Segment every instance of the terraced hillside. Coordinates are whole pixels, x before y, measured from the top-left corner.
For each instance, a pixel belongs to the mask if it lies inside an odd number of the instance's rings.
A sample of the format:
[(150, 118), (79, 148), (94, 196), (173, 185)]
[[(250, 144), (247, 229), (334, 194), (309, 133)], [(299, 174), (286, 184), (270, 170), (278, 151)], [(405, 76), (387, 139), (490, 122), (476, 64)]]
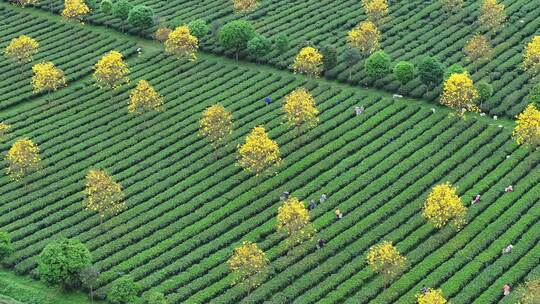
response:
[[(494, 49), (493, 59), (488, 62), (472, 63), (467, 61), (462, 51), (465, 44), (478, 30), (479, 1), (467, 0), (462, 11), (449, 17), (442, 11), (438, 0), (412, 0), (408, 1), (390, 1), (390, 19), (381, 27), (382, 37), (382, 49), (389, 54), (395, 63), (401, 60), (407, 60), (417, 63), (423, 56), (436, 56), (448, 66), (457, 63), (467, 68), (475, 81), (485, 80), (493, 85), (495, 94), (489, 101), (483, 104), (483, 110), (492, 114), (512, 118), (526, 106), (525, 98), (534, 82), (519, 68), (523, 47), (534, 35), (540, 33), (540, 7), (536, 1), (518, 0), (499, 1), (505, 5), (508, 21), (505, 27), (491, 38)], [(290, 65), (301, 44), (309, 40), (319, 47), (330, 45), (335, 46), (341, 54), (346, 47), (346, 33), (366, 18), (359, 0), (344, 1), (318, 0), (299, 1), (263, 0), (255, 11), (244, 16), (233, 13), (231, 0), (207, 1), (175, 0), (132, 0), (133, 4), (144, 4), (152, 7), (163, 24), (173, 26), (201, 18), (217, 26), (238, 18), (250, 20), (261, 34), (271, 38), (283, 33), (289, 37), (292, 47), (284, 54), (271, 53), (263, 60), (279, 67), (285, 68)], [(351, 83), (363, 86), (374, 86), (397, 93), (399, 85), (392, 75), (375, 82), (367, 77), (361, 63), (356, 67)], [(435, 101), (440, 92), (440, 88), (432, 89), (422, 85), (419, 79), (415, 79), (402, 89), (409, 95)], [(118, 28), (125, 26), (123, 22), (111, 16), (105, 16), (99, 12), (99, 4), (94, 4), (95, 10), (90, 18), (92, 22), (109, 25)], [(348, 67), (341, 59), (337, 67), (326, 73), (328, 77), (348, 82)], [(58, 13), (63, 7), (63, 0), (42, 0), (40, 6)], [(204, 49), (219, 54), (224, 52), (213, 36), (204, 41)]]

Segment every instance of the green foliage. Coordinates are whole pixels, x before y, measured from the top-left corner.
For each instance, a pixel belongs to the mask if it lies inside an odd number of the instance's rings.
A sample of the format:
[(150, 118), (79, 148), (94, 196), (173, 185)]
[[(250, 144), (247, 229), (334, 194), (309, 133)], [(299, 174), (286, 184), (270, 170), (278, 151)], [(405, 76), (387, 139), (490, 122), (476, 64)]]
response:
[(41, 280), (49, 284), (58, 284), (67, 289), (79, 287), (81, 283), (79, 276), (81, 270), (91, 265), (92, 259), (91, 254), (84, 244), (77, 240), (69, 239), (62, 239), (48, 244), (41, 253), (38, 260), (38, 273)]
[(13, 247), (11, 243), (11, 239), (10, 235), (6, 232), (2, 231), (0, 231), (0, 263), (13, 252)]
[(133, 303), (138, 300), (138, 294), (140, 290), (139, 284), (135, 283), (133, 279), (129, 276), (125, 275), (116, 281), (111, 284), (110, 290), (107, 294), (107, 299), (110, 303), (115, 304), (129, 304)]
[(275, 48), (279, 53), (283, 53), (287, 51), (289, 47), (289, 41), (288, 37), (284, 34), (283, 33), (278, 35), (277, 36), (274, 40), (274, 44)]
[(149, 7), (144, 5), (136, 5), (129, 11), (128, 22), (133, 26), (137, 28), (147, 28), (153, 25), (154, 21), (153, 20), (154, 14), (153, 10)]
[(102, 0), (100, 5), (100, 9), (103, 14), (108, 15), (112, 13), (113, 7), (113, 2), (110, 0)]
[(377, 51), (369, 56), (365, 62), (365, 66), (366, 74), (370, 77), (381, 78), (390, 72), (391, 58), (383, 51)]
[(348, 64), (346, 65), (351, 66), (357, 64), (361, 61), (362, 57), (361, 53), (356, 49), (354, 48), (349, 48), (345, 50), (343, 54), (343, 60)]
[(201, 19), (197, 19), (188, 23), (188, 27), (190, 31), (190, 33), (199, 39), (207, 35), (210, 30), (210, 28), (207, 24), (205, 20)]
[(415, 75), (415, 69), (413, 64), (407, 61), (401, 61), (395, 65), (393, 71), (395, 78), (403, 85), (409, 82), (414, 79)]
[(337, 57), (338, 57), (336, 48), (334, 46), (330, 45), (326, 45), (321, 48), (321, 52), (323, 56), (323, 62), (324, 70), (328, 71), (329, 70), (333, 68), (337, 65)]
[(169, 304), (169, 302), (165, 296), (165, 295), (159, 292), (153, 291), (149, 291), (143, 294), (143, 304)]
[(476, 84), (476, 88), (478, 92), (479, 96), (481, 102), (484, 102), (488, 100), (493, 94), (493, 86), (485, 81), (481, 81)]
[(540, 83), (538, 83), (531, 89), (526, 99), (527, 99), (527, 103), (532, 103), (536, 105), (536, 107), (540, 109)]
[(270, 52), (271, 50), (272, 44), (270, 40), (265, 37), (261, 35), (257, 35), (250, 40), (249, 41), (247, 45), (248, 52), (252, 55), (258, 58), (260, 58), (264, 56)]
[(113, 16), (122, 20), (126, 20), (129, 16), (130, 11), (133, 7), (133, 5), (127, 0), (118, 0), (118, 2), (114, 3), (112, 10), (112, 12)]
[(429, 56), (423, 58), (420, 63), (418, 67), (418, 71), (421, 81), (428, 86), (440, 84), (443, 79), (444, 72), (444, 68), (438, 59)]
[(223, 26), (219, 31), (218, 35), (218, 39), (220, 43), (224, 48), (234, 50), (236, 53), (236, 59), (238, 59), (238, 52), (242, 49), (246, 48), (248, 41), (252, 39), (256, 34), (256, 32), (252, 24), (247, 21), (241, 20), (236, 20), (228, 23)]
[(454, 64), (447, 68), (444, 74), (444, 80), (448, 79), (452, 74), (460, 74), (466, 72), (466, 69), (462, 66), (458, 64)]

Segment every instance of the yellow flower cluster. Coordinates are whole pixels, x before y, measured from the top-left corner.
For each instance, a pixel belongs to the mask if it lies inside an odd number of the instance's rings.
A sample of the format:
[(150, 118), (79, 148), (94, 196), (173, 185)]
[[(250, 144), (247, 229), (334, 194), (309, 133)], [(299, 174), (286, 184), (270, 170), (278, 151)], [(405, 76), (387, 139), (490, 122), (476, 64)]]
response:
[(38, 2), (38, 0), (16, 0), (12, 1), (19, 5), (23, 7), (30, 5), (36, 5)]
[(259, 1), (255, 0), (233, 0), (233, 4), (234, 10), (238, 12), (245, 13), (253, 11), (257, 6)]
[(285, 119), (290, 125), (295, 126), (299, 128), (304, 125), (307, 125), (309, 127), (315, 126), (318, 122), (318, 116), (319, 112), (315, 105), (315, 101), (311, 94), (304, 88), (299, 88), (286, 96), (283, 106), (283, 110), (285, 114)]
[(441, 5), (443, 9), (446, 13), (453, 13), (457, 12), (462, 8), (464, 4), (464, 0), (440, 0)]
[(368, 264), (372, 269), (375, 272), (382, 274), (387, 281), (399, 274), (404, 270), (406, 263), (406, 258), (400, 254), (398, 250), (394, 247), (390, 241), (383, 241), (380, 243), (372, 246), (369, 250), (366, 259)]
[(537, 147), (540, 143), (540, 112), (534, 104), (529, 104), (516, 118), (516, 126), (513, 131), (513, 136), (516, 141), (519, 145), (527, 145), (533, 147)]
[(224, 141), (226, 137), (232, 133), (232, 114), (228, 111), (220, 104), (217, 104), (207, 108), (203, 111), (202, 116), (199, 122), (200, 128), (200, 134), (205, 137), (206, 137), (211, 141), (215, 148), (219, 147)]
[(131, 113), (136, 113), (140, 114), (148, 110), (154, 110), (159, 111), (163, 105), (163, 101), (161, 96), (157, 92), (146, 80), (140, 80), (137, 85), (135, 89), (131, 92), (130, 97), (128, 104), (128, 111)]
[(126, 204), (125, 204), (121, 186), (117, 183), (105, 172), (101, 170), (90, 170), (86, 177), (86, 186), (84, 191), (85, 199), (83, 202), (85, 209), (91, 211), (98, 212), (100, 216), (101, 220), (108, 214), (113, 215), (117, 214), (126, 208)]
[(11, 128), (11, 126), (9, 124), (2, 122), (0, 124), (0, 140), (3, 140), (4, 138), (7, 134)]
[(198, 59), (196, 55), (198, 48), (198, 38), (191, 34), (188, 26), (184, 25), (176, 28), (169, 34), (167, 39), (164, 44), (165, 52), (166, 54), (175, 56), (179, 59), (186, 58), (191, 61)]
[(362, 0), (362, 5), (363, 3), (364, 10), (369, 19), (370, 20), (375, 23), (378, 24), (382, 23), (384, 16), (385, 18), (388, 14), (388, 4), (387, 0)]
[(123, 84), (129, 82), (127, 75), (129, 71), (127, 64), (123, 61), (123, 57), (121, 53), (117, 51), (111, 51), (105, 55), (95, 64), (94, 69), (95, 70), (93, 76), (97, 84), (100, 88), (104, 88), (115, 89), (119, 87)]
[(422, 215), (437, 228), (441, 228), (450, 223), (457, 229), (460, 229), (466, 222), (465, 215), (466, 217), (467, 208), (462, 204), (461, 200), (457, 194), (457, 189), (447, 182), (445, 183), (434, 186), (427, 198), (424, 204)]
[(311, 238), (315, 234), (315, 230), (310, 220), (309, 214), (303, 202), (294, 197), (289, 197), (278, 210), (277, 221), (277, 230), (286, 234), (289, 238), (289, 241), (293, 246)]
[(502, 25), (503, 25), (506, 20), (505, 6), (501, 2), (501, 4), (497, 3), (497, 0), (484, 0), (482, 5), (479, 19), (480, 25), (493, 31), (495, 31)]
[(39, 43), (34, 39), (25, 35), (23, 35), (12, 39), (5, 49), (4, 53), (6, 57), (11, 58), (21, 63), (26, 63), (31, 61), (34, 54), (36, 54), (39, 46)]
[(55, 91), (60, 88), (66, 86), (66, 80), (63, 71), (54, 66), (53, 62), (37, 63), (32, 68), (33, 74), (32, 81), (33, 89), (34, 93)]
[(247, 171), (259, 175), (264, 171), (280, 164), (281, 163), (280, 152), (277, 143), (269, 138), (265, 131), (264, 127), (258, 126), (253, 129), (251, 133), (247, 135), (245, 144), (238, 146), (238, 164)]
[(417, 300), (417, 304), (446, 304), (447, 302), (445, 298), (444, 298), (441, 290), (437, 288), (437, 290), (429, 288), (425, 293), (416, 296)]
[(314, 77), (318, 77), (322, 71), (323, 60), (323, 56), (317, 49), (308, 46), (301, 49), (297, 55), (292, 66), (295, 73), (303, 73), (309, 76)]
[(485, 58), (486, 59), (491, 57), (492, 49), (491, 45), (488, 39), (485, 35), (479, 34), (475, 34), (466, 44), (464, 47), (464, 52), (470, 61), (474, 61), (481, 58)]
[(39, 153), (39, 148), (31, 140), (27, 138), (23, 138), (16, 141), (9, 150), (6, 155), (6, 160), (8, 164), (7, 170), (7, 174), (11, 176), (15, 180), (19, 180), (28, 174), (39, 170), (41, 159)]
[(537, 74), (540, 70), (540, 36), (535, 36), (530, 43), (527, 44), (523, 57), (523, 68), (533, 74)]
[(81, 16), (88, 14), (90, 11), (89, 7), (85, 4), (84, 0), (65, 0), (64, 5), (64, 9), (62, 12), (62, 16), (65, 18), (79, 20), (83, 17)]
[(459, 111), (464, 111), (478, 112), (480, 108), (475, 104), (479, 97), (479, 95), (472, 81), (467, 72), (462, 73), (454, 73), (448, 78), (444, 84), (442, 95), (439, 102), (444, 105)]
[(376, 51), (380, 48), (380, 33), (378, 29), (374, 23), (369, 21), (364, 21), (359, 24), (348, 32), (347, 41), (350, 46), (357, 49), (365, 56), (369, 55)]
[(233, 283), (240, 283), (256, 274), (260, 273), (268, 267), (269, 261), (266, 257), (265, 253), (254, 243), (248, 241), (244, 241), (241, 246), (234, 249), (232, 256), (228, 259), (228, 264), (230, 271), (234, 273), (236, 277)]

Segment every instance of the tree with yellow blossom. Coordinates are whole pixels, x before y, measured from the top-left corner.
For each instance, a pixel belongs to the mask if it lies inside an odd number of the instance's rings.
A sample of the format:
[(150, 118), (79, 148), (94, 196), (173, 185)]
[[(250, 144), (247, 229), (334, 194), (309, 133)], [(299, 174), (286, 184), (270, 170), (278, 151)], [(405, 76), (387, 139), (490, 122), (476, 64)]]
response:
[(5, 159), (8, 164), (7, 170), (7, 174), (11, 176), (15, 180), (20, 180), (28, 174), (38, 171), (40, 167), (41, 159), (38, 146), (29, 139), (27, 138), (23, 138), (16, 141), (8, 151), (6, 155)]
[(11, 0), (16, 4), (22, 6), (20, 7), (25, 7), (31, 5), (36, 5), (38, 2), (38, 0)]
[(540, 36), (534, 36), (532, 41), (528, 43), (524, 51), (523, 58), (523, 69), (534, 75), (538, 74), (540, 71)]
[(505, 11), (505, 7), (503, 3), (499, 4), (496, 0), (484, 0), (480, 9), (480, 13), (479, 22), (481, 26), (489, 30), (494, 32), (498, 30), (505, 22), (507, 18)]
[(4, 51), (5, 56), (15, 61), (20, 65), (27, 63), (32, 61), (33, 57), (38, 51), (39, 43), (34, 39), (30, 37), (25, 35), (20, 36), (12, 39), (6, 47)]
[(11, 127), (10, 125), (4, 122), (1, 122), (0, 125), (0, 141), (3, 141), (7, 135)]
[(252, 288), (257, 287), (260, 283), (260, 274), (266, 271), (269, 266), (269, 261), (266, 257), (265, 253), (254, 243), (245, 240), (240, 247), (235, 248), (227, 263), (230, 271), (234, 275), (233, 284), (241, 284), (246, 286), (249, 294)]
[(447, 106), (463, 113), (465, 111), (476, 112), (480, 111), (475, 102), (479, 99), (479, 95), (474, 85), (472, 80), (467, 72), (462, 73), (457, 73), (451, 74), (449, 78), (444, 82), (443, 91), (440, 101), (441, 104)]
[(460, 229), (466, 222), (466, 217), (467, 208), (462, 204), (461, 199), (457, 194), (457, 189), (447, 182), (433, 187), (424, 204), (422, 215), (432, 224), (437, 228), (441, 228), (450, 223), (457, 229)]
[(446, 14), (451, 14), (456, 13), (460, 11), (463, 7), (464, 4), (464, 0), (440, 0), (441, 5)]
[(303, 126), (312, 127), (318, 123), (318, 116), (319, 112), (315, 105), (315, 100), (311, 94), (304, 88), (298, 88), (286, 96), (283, 105), (283, 111), (285, 114), (285, 119), (287, 123), (295, 127), (300, 131)]
[(117, 51), (111, 51), (105, 55), (95, 64), (94, 68), (94, 72), (93, 76), (95, 80), (97, 85), (101, 88), (114, 89), (119, 88), (122, 84), (130, 82), (127, 76), (129, 69), (127, 65), (124, 61), (121, 53)]
[(232, 132), (233, 125), (231, 112), (227, 111), (221, 104), (217, 104), (207, 108), (203, 112), (199, 122), (200, 130), (200, 134), (208, 139), (211, 143), (215, 149), (221, 146), (225, 143), (227, 138)]
[(89, 13), (90, 11), (89, 7), (86, 5), (84, 0), (65, 0), (64, 4), (64, 8), (62, 12), (62, 16), (65, 18), (80, 21), (83, 17), (85, 15)]
[(94, 169), (89, 171), (86, 177), (86, 183), (84, 191), (85, 198), (83, 201), (83, 205), (86, 210), (97, 212), (100, 218), (100, 223), (102, 223), (104, 217), (108, 215), (115, 215), (127, 208), (121, 186), (103, 170), (96, 170)]
[(385, 17), (388, 16), (388, 0), (362, 0), (363, 7), (366, 14), (369, 20), (376, 24), (380, 24), (383, 23)]
[(378, 29), (374, 23), (369, 21), (364, 21), (359, 24), (348, 32), (347, 41), (348, 45), (359, 50), (361, 54), (365, 57), (380, 49), (380, 33)]
[(516, 118), (516, 125), (513, 131), (513, 137), (517, 144), (526, 146), (532, 149), (536, 148), (540, 143), (540, 110), (536, 108), (535, 104), (529, 104)]
[(444, 297), (442, 291), (439, 289), (434, 289), (428, 288), (426, 292), (421, 294), (416, 295), (417, 303), (418, 304), (445, 304), (448, 302), (447, 301)]
[(473, 62), (482, 59), (489, 59), (492, 54), (492, 48), (490, 42), (486, 36), (481, 34), (475, 34), (465, 45), (463, 50), (468, 59)]
[(323, 56), (316, 48), (309, 46), (301, 49), (297, 55), (292, 66), (293, 71), (296, 73), (302, 73), (307, 75), (311, 77), (317, 77), (321, 74), (323, 65)]
[(283, 233), (288, 236), (287, 241), (292, 247), (312, 238), (316, 232), (314, 227), (310, 220), (309, 214), (303, 202), (294, 197), (289, 197), (278, 210), (277, 221), (277, 231)]
[(279, 147), (277, 143), (269, 138), (265, 131), (264, 127), (260, 126), (257, 126), (247, 135), (245, 144), (238, 146), (238, 165), (242, 167), (245, 171), (259, 175), (265, 171), (270, 169), (280, 164), (281, 162)]
[(164, 44), (165, 52), (166, 54), (174, 56), (179, 59), (187, 59), (191, 61), (196, 60), (197, 56), (196, 56), (198, 48), (198, 38), (191, 34), (188, 26), (186, 24), (175, 29), (169, 34), (167, 39)]
[(150, 110), (154, 110), (159, 111), (163, 104), (163, 100), (161, 95), (152, 87), (148, 81), (144, 80), (140, 80), (137, 85), (135, 89), (133, 89), (130, 95), (130, 99), (128, 103), (128, 111), (131, 113), (135, 113), (140, 114)]
[(232, 0), (234, 9), (237, 12), (242, 13), (244, 14), (252, 11), (256, 8), (258, 4), (258, 0)]
[(62, 87), (66, 86), (66, 80), (63, 71), (55, 66), (52, 62), (45, 62), (36, 64), (32, 67), (33, 75), (32, 79), (33, 91), (35, 93), (46, 92), (50, 92), (55, 91)]
[(540, 278), (526, 282), (524, 285), (520, 290), (521, 296), (520, 300), (519, 300), (518, 304), (536, 304), (540, 303)]
[(406, 258), (400, 254), (396, 247), (394, 247), (390, 241), (383, 241), (380, 243), (372, 246), (368, 251), (366, 259), (368, 264), (374, 272), (381, 274), (383, 277), (385, 282), (385, 286), (393, 279), (397, 276), (402, 273), (406, 266)]

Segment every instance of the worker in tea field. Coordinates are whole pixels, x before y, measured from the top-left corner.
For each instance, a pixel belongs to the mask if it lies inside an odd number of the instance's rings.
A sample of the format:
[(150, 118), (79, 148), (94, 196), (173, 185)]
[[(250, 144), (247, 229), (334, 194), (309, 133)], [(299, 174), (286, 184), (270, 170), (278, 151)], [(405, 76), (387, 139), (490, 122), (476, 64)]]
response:
[(356, 116), (357, 116), (363, 113), (365, 110), (364, 106), (359, 106), (361, 107), (356, 106), (355, 109)]
[(271, 102), (271, 100), (269, 96), (268, 95), (265, 99), (266, 106), (267, 104), (268, 106)]
[(327, 241), (323, 238), (322, 238), (318, 240), (318, 247), (321, 248), (325, 246), (326, 242)]
[(513, 245), (511, 244), (509, 245), (502, 250), (502, 253), (503, 255), (506, 254), (512, 253), (511, 252), (513, 249)]
[(308, 210), (310, 210), (310, 211), (314, 209), (316, 206), (315, 200), (312, 199), (310, 202), (309, 207), (308, 205)]
[(280, 196), (280, 200), (286, 200), (289, 196), (290, 193), (288, 191), (284, 191)]
[(321, 204), (325, 202), (327, 199), (327, 195), (325, 194), (323, 194), (321, 195), (319, 200)]
[(343, 213), (338, 209), (335, 210), (336, 218), (338, 219), (342, 219), (343, 217)]
[(473, 205), (479, 203), (481, 198), (480, 194), (477, 194), (473, 200), (471, 201), (471, 205)]
[(504, 296), (506, 296), (510, 294), (511, 288), (509, 284), (505, 284), (503, 287), (503, 292)]
[(514, 186), (510, 185), (509, 186), (505, 188), (505, 192), (508, 193), (509, 192), (513, 192), (513, 187)]

